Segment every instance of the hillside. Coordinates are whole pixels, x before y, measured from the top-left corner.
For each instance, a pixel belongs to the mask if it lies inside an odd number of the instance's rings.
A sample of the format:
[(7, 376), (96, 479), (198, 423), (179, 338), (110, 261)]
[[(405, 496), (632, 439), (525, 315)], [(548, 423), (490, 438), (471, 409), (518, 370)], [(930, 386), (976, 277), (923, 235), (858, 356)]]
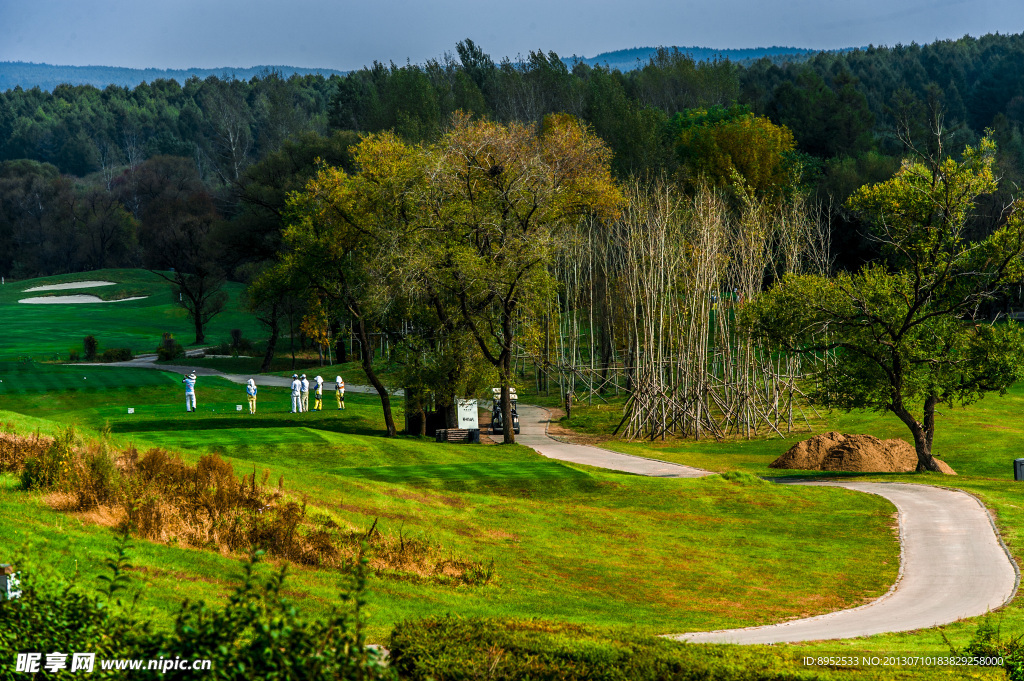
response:
[[(686, 47), (675, 46), (667, 48), (653, 47), (638, 47), (601, 53), (593, 57), (582, 57), (576, 56), (564, 59), (569, 64), (579, 62), (594, 66), (600, 65), (625, 72), (641, 68), (649, 62), (660, 49), (675, 50), (692, 58), (696, 61), (712, 61), (718, 59), (725, 59), (743, 64), (747, 64), (763, 57), (768, 57), (775, 63), (801, 61), (817, 54), (818, 50), (797, 47), (779, 46), (733, 49), (722, 49), (692, 46)], [(838, 53), (847, 52), (856, 48), (844, 48), (830, 51)]]
[(19, 86), (27, 90), (36, 87), (49, 92), (60, 84), (81, 85), (91, 85), (104, 90), (109, 84), (132, 89), (143, 82), (151, 83), (157, 80), (174, 80), (181, 84), (193, 77), (202, 80), (212, 76), (225, 80), (247, 80), (275, 73), (286, 79), (293, 75), (321, 75), (328, 77), (334, 75), (343, 76), (346, 72), (329, 69), (315, 69), (276, 65), (261, 65), (245, 68), (234, 67), (178, 69), (141, 69), (106, 66), (81, 66), (41, 64), (22, 62), (0, 62), (0, 91), (7, 91)]

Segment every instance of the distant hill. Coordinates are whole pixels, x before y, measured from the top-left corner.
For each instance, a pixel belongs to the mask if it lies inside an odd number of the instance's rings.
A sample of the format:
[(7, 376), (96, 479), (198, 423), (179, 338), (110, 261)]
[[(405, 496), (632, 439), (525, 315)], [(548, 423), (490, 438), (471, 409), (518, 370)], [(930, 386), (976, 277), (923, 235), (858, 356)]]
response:
[(175, 79), (180, 85), (193, 76), (204, 79), (210, 76), (226, 79), (248, 80), (274, 71), (286, 79), (294, 74), (302, 75), (321, 74), (326, 77), (333, 75), (345, 75), (346, 72), (329, 69), (314, 69), (285, 66), (257, 66), (246, 68), (227, 67), (210, 69), (142, 69), (102, 66), (75, 66), (40, 64), (24, 62), (0, 62), (0, 92), (20, 86), (24, 89), (30, 89), (37, 86), (43, 90), (51, 91), (59, 84), (83, 85), (88, 84), (102, 89), (111, 84), (131, 88), (135, 87), (144, 81), (150, 83), (159, 79)]
[[(766, 56), (774, 61), (801, 61), (817, 54), (820, 50), (792, 47), (773, 46), (738, 49), (719, 49), (704, 47), (668, 47), (669, 50), (675, 49), (690, 56), (696, 61), (710, 61), (717, 59), (726, 58), (733, 62), (746, 64)], [(592, 66), (599, 65), (622, 71), (629, 71), (646, 65), (659, 48), (653, 47), (634, 47), (634, 48), (601, 53), (594, 57), (572, 57), (562, 60), (570, 64), (578, 61)], [(844, 52), (857, 48), (843, 48), (838, 50), (831, 50), (828, 52)]]

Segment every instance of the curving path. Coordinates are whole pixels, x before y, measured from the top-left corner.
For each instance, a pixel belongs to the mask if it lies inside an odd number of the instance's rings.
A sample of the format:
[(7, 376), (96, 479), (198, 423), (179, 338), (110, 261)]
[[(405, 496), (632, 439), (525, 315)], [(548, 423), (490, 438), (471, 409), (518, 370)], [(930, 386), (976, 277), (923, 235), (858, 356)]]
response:
[[(985, 507), (974, 497), (961, 491), (916, 484), (844, 482), (793, 483), (834, 486), (882, 496), (892, 502), (899, 511), (901, 558), (900, 577), (887, 594), (866, 605), (814, 617), (761, 627), (670, 635), (672, 639), (703, 643), (761, 644), (847, 638), (927, 628), (982, 614), (1006, 604), (1015, 594), (1019, 584), (1019, 570), (1005, 548)], [(547, 435), (548, 412), (542, 408), (519, 404), (521, 431), (517, 441), (550, 458), (646, 476), (681, 478), (693, 478), (713, 474), (697, 468), (618, 453), (594, 447), (560, 442)], [(182, 374), (193, 370), (190, 366), (155, 365), (155, 356), (146, 356), (116, 365), (159, 369)], [(216, 370), (196, 368), (196, 375), (218, 376), (243, 384), (250, 376), (225, 374)], [(259, 385), (288, 386), (291, 379), (273, 376), (253, 376)], [(351, 385), (346, 389), (353, 392), (375, 392), (372, 387)]]
[[(516, 436), (517, 443), (530, 447), (539, 453), (549, 458), (613, 470), (648, 476), (682, 478), (689, 478), (706, 476), (714, 473), (688, 466), (618, 453), (596, 447), (571, 444), (558, 441), (547, 435), (547, 425), (550, 419), (549, 411), (540, 407), (519, 404), (517, 410), (519, 415), (521, 433)], [(491, 437), (497, 441), (501, 441), (501, 435)]]
[[(194, 372), (198, 377), (209, 376), (222, 378), (237, 384), (245, 384), (251, 377), (257, 385), (276, 387), (290, 387), (292, 378), (288, 377), (259, 374), (247, 375), (225, 373), (215, 369), (202, 367), (195, 367), (184, 364), (156, 364), (157, 354), (145, 354), (124, 362), (100, 363), (91, 366), (111, 366), (155, 369), (171, 373), (186, 374)], [(376, 394), (376, 390), (371, 386), (346, 384), (346, 393), (367, 393)], [(324, 376), (325, 384), (333, 384), (334, 376)], [(311, 378), (317, 374), (316, 369), (306, 375)], [(402, 391), (398, 390), (391, 393), (395, 395), (403, 395)], [(301, 374), (304, 370), (296, 370)]]
[[(805, 484), (839, 487), (883, 496), (898, 508), (901, 540), (901, 570), (896, 584), (883, 597), (860, 607), (764, 627), (670, 635), (677, 640), (705, 643), (761, 644), (847, 638), (932, 627), (988, 612), (1007, 603), (1015, 593), (1020, 579), (1017, 567), (1003, 545), (988, 512), (976, 498), (964, 492), (923, 485), (896, 483), (813, 482)], [(595, 447), (561, 443), (546, 435), (548, 415), (542, 408), (519, 405), (521, 434), (516, 440), (551, 458), (645, 475), (667, 477), (697, 477), (711, 473), (699, 469), (606, 451)]]

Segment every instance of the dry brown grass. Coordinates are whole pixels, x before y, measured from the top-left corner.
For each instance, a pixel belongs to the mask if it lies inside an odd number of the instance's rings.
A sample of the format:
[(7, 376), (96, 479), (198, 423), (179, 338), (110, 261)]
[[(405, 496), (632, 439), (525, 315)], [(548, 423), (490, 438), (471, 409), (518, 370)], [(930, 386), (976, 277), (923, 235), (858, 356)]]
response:
[(44, 502), (53, 509), (75, 514), (79, 519), (131, 532), (146, 539), (231, 554), (261, 549), (274, 556), (303, 565), (344, 570), (354, 569), (364, 545), (374, 573), (383, 577), (453, 584), (484, 584), (493, 579), (493, 567), (452, 555), (439, 545), (421, 537), (413, 537), (400, 530), (397, 535), (379, 532), (376, 520), (368, 530), (341, 525), (327, 513), (309, 511), (306, 502), (286, 493), (283, 476), (274, 486), (269, 485), (270, 471), (237, 475), (231, 464), (215, 454), (202, 456), (194, 466), (184, 462), (179, 455), (156, 447), (140, 454), (134, 447), (115, 452), (105, 441), (84, 445), (77, 442), (71, 429), (53, 439), (0, 434), (12, 470), (21, 470), (23, 487), (42, 490)]
[(12, 423), (6, 423), (4, 432), (0, 432), (0, 472), (18, 472), (22, 469), (27, 458), (38, 457), (53, 444), (53, 439), (41, 436), (37, 433), (28, 437), (22, 437), (13, 433), (14, 427)]

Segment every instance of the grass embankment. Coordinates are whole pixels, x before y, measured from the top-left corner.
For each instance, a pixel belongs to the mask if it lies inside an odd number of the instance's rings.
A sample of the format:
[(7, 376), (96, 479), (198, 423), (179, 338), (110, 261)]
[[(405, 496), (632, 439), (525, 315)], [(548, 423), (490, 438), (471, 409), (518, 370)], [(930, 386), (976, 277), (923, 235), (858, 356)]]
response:
[[(81, 350), (83, 337), (91, 334), (98, 339), (101, 351), (110, 348), (131, 348), (135, 353), (154, 352), (164, 332), (172, 332), (179, 342), (188, 345), (194, 341), (194, 326), (176, 300), (177, 296), (170, 284), (155, 274), (144, 270), (112, 269), (10, 282), (0, 287), (0, 316), (4, 321), (4, 331), (0, 338), (0, 360), (29, 356), (39, 360), (57, 359), (66, 361), (71, 349)], [(223, 287), (230, 297), (225, 311), (215, 317), (207, 326), (207, 339), (211, 344), (229, 340), (231, 328), (241, 329), (245, 337), (258, 338), (265, 333), (252, 316), (240, 311), (238, 300), (243, 288), (240, 284), (228, 283)], [(147, 296), (141, 300), (105, 303), (68, 304), (22, 304), (17, 301), (32, 296), (91, 294), (106, 299)], [(24, 293), (26, 288), (91, 280), (116, 282), (114, 286)]]
[[(860, 481), (887, 481), (936, 485), (965, 490), (981, 499), (991, 512), (1003, 538), (1018, 564), (1024, 563), (1024, 483), (1013, 481), (1013, 460), (1024, 455), (1024, 423), (1019, 416), (1024, 410), (1024, 386), (1013, 387), (1006, 396), (990, 395), (968, 408), (945, 408), (937, 415), (934, 452), (958, 473), (956, 477), (936, 474), (864, 474), (779, 470), (767, 466), (798, 441), (829, 430), (851, 433), (867, 433), (883, 439), (898, 438), (910, 441), (906, 427), (892, 415), (867, 412), (827, 413), (812, 421), (813, 433), (805, 424), (789, 437), (737, 438), (721, 442), (708, 441), (624, 442), (607, 436), (621, 417), (621, 404), (585, 406), (575, 405), (572, 420), (561, 419), (560, 424), (601, 440), (604, 448), (695, 466), (714, 471), (740, 471), (767, 477), (785, 476), (854, 478)], [(949, 650), (942, 638), (943, 630), (958, 646), (968, 641), (978, 623), (978, 617), (964, 623), (918, 632), (884, 635), (838, 643), (806, 644), (798, 648), (813, 651), (839, 650), (845, 654), (896, 652), (939, 654)], [(1024, 608), (1019, 597), (995, 614), (1005, 636), (1024, 635)]]
[[(208, 452), (219, 452), (241, 473), (269, 471), (271, 481), (283, 475), (286, 489), (352, 526), (368, 529), (377, 518), (379, 531), (426, 538), (459, 556), (494, 565), (497, 580), (486, 586), (446, 586), (414, 580), (372, 580), (373, 632), (382, 641), (394, 622), (449, 611), (469, 616), (535, 616), (657, 633), (765, 623), (859, 603), (886, 590), (896, 574), (898, 552), (891, 530), (891, 506), (878, 498), (841, 491), (772, 486), (766, 483), (715, 478), (686, 481), (639, 478), (550, 461), (523, 447), (441, 445), (415, 438), (383, 439), (379, 404), (373, 396), (349, 395), (346, 410), (290, 415), (287, 390), (262, 388), (257, 416), (235, 412), (235, 404), (245, 404), (243, 388), (218, 379), (199, 380), (199, 413), (184, 414), (181, 388), (173, 375), (163, 385), (149, 383), (157, 372), (139, 371), (139, 385), (126, 377), (116, 381), (119, 388), (93, 392), (58, 390), (5, 394), (0, 422), (53, 431), (61, 424), (76, 423), (83, 432), (109, 424), (115, 445), (174, 447), (191, 461)], [(49, 544), (31, 551), (67, 576), (81, 568), (83, 581), (90, 582), (115, 544), (111, 530), (48, 508), (41, 495), (20, 491), (9, 473), (0, 486), (0, 546), (14, 547), (29, 537)], [(143, 602), (165, 619), (183, 597), (223, 599), (237, 570), (237, 557), (162, 543), (137, 541), (135, 574), (146, 584)], [(288, 593), (314, 610), (325, 610), (343, 581), (337, 571), (295, 567)]]

